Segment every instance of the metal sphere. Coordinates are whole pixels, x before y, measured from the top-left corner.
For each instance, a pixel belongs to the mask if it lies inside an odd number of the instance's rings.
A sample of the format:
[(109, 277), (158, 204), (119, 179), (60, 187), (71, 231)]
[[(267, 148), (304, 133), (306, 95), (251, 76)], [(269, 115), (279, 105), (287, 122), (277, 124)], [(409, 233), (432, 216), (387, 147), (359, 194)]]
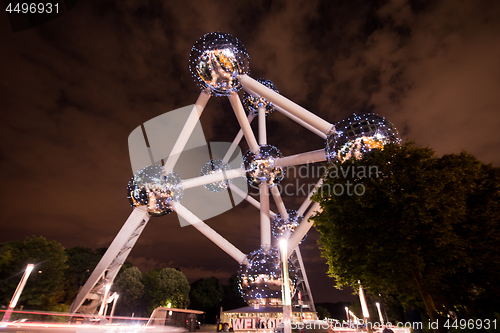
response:
[[(243, 96), (243, 102), (246, 109), (250, 114), (257, 115), (259, 107), (265, 107), (266, 115), (274, 111), (274, 107), (273, 103), (268, 101), (262, 96), (257, 97), (250, 94), (244, 91)], [(274, 84), (269, 80), (260, 78), (262, 79), (257, 79), (258, 82), (273, 90), (278, 93), (279, 93)]]
[[(238, 274), (238, 286), (244, 300), (248, 302), (261, 299), (277, 299), (281, 300), (282, 294), (282, 272), (279, 251), (275, 248), (271, 248), (266, 250), (262, 248), (249, 254), (248, 259), (248, 265), (241, 264)], [(292, 298), (295, 292), (297, 277), (295, 267), (289, 259), (288, 262), (290, 286)]]
[(191, 72), (203, 89), (208, 88), (215, 96), (226, 96), (233, 92), (237, 91), (241, 88), (241, 84), (236, 76), (249, 73), (249, 57), (243, 44), (236, 38), (229, 34), (217, 32), (212, 32), (205, 35), (195, 43), (191, 50), (189, 62), (189, 68)]
[(152, 216), (160, 216), (168, 214), (172, 211), (170, 204), (174, 201), (179, 202), (182, 196), (183, 189), (180, 184), (181, 180), (179, 176), (173, 172), (166, 175), (162, 166), (153, 165), (144, 168), (137, 172), (128, 183), (128, 198), (132, 206), (136, 207), (141, 206), (146, 206), (148, 213)]
[(269, 187), (275, 186), (285, 178), (285, 168), (275, 166), (275, 160), (282, 157), (281, 152), (276, 147), (269, 145), (261, 145), (258, 153), (255, 154), (249, 150), (243, 158), (246, 171), (246, 176), (249, 183), (254, 186), (258, 186), (263, 182), (267, 183)]
[[(278, 214), (272, 219), (271, 224), (271, 228), (272, 234), (275, 239), (278, 239), (284, 235), (287, 230), (291, 235), (294, 231), (300, 224), (303, 218), (303, 216), (297, 214), (297, 211), (289, 209), (287, 209), (288, 219), (284, 220), (280, 213)], [(305, 240), (307, 236), (307, 233), (301, 241), (301, 242)]]
[(395, 143), (399, 144), (401, 141), (399, 134), (393, 124), (388, 121), (383, 117), (371, 113), (360, 115), (354, 114), (350, 117), (339, 122), (335, 126), (335, 131), (328, 136), (326, 144), (326, 154), (329, 162), (333, 162), (337, 160), (343, 162), (353, 157), (358, 159), (363, 157), (364, 154), (375, 148), (383, 148), (384, 144)]
[[(223, 162), (219, 159), (211, 159), (209, 162), (205, 163), (201, 169), (200, 176), (212, 174), (219, 172), (223, 172), (229, 170), (230, 168), (229, 164)], [(221, 181), (203, 185), (205, 188), (212, 192), (220, 192), (228, 189), (230, 180), (225, 180)]]

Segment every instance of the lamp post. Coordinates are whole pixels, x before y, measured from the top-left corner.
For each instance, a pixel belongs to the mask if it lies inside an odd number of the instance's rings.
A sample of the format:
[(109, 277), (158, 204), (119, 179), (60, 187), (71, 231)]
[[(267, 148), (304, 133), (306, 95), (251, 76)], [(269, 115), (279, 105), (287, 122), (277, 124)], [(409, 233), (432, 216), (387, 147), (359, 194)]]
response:
[(368, 332), (370, 331), (369, 329), (368, 320), (370, 316), (369, 313), (367, 305), (363, 288), (361, 284), (359, 286), (359, 293), (360, 301), (362, 309), (362, 312), (365, 324)]
[(381, 310), (380, 303), (378, 302), (376, 302), (376, 305), (378, 312), (381, 326), (385, 325), (384, 324), (384, 320)]
[(100, 309), (98, 315), (101, 316), (104, 314), (105, 316), (105, 311), (106, 307), (108, 294), (111, 287), (111, 283), (106, 283), (104, 287), (105, 288), (104, 292)]
[(118, 300), (119, 296), (119, 294), (115, 292), (112, 297), (113, 299), (113, 303), (110, 315), (109, 322), (110, 324), (112, 321), (112, 319), (114, 315), (116, 304)]
[(291, 333), (291, 296), (289, 279), (288, 272), (288, 255), (287, 250), (288, 242), (286, 238), (282, 238), (280, 241), (280, 248), (282, 264), (282, 297), (283, 315), (284, 333)]
[(32, 264), (28, 264), (22, 277), (15, 291), (2, 320), (2, 322), (5, 322), (9, 320), (13, 310), (15, 307), (25, 286), (26, 282), (34, 267), (34, 265)]

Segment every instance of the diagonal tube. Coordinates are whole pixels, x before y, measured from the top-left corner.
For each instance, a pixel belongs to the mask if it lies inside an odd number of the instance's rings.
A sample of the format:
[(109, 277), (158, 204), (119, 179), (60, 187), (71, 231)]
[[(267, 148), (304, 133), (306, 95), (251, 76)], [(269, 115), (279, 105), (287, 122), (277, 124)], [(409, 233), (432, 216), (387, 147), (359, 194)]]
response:
[(272, 102), (295, 116), (326, 134), (330, 132), (333, 127), (333, 125), (316, 115), (304, 108), (282, 96), (278, 93), (255, 80), (247, 75), (239, 75), (238, 78), (244, 89), (262, 96), (268, 101)]
[[(255, 207), (260, 210), (261, 205), (260, 205), (259, 201), (256, 200), (238, 187), (235, 184), (231, 183), (229, 185), (230, 190), (244, 199)], [(269, 210), (269, 214), (271, 218), (275, 218), (277, 214)]]
[(273, 197), (274, 201), (283, 220), (288, 220), (289, 217), (285, 206), (280, 194), (279, 190), (277, 186), (273, 186), (270, 190)]
[(196, 126), (203, 111), (210, 97), (210, 94), (204, 91), (202, 91), (199, 96), (180, 133), (165, 163), (164, 167), (166, 174), (172, 172), (188, 140)]
[(304, 201), (300, 207), (297, 212), (298, 216), (299, 216), (303, 215), (306, 210), (309, 206), (312, 201), (311, 202), (311, 198), (314, 193), (316, 188), (320, 188), (322, 186), (323, 182), (323, 178), (322, 178), (316, 183), (315, 188), (315, 189), (310, 192), (307, 197)]
[[(222, 161), (224, 164), (228, 163), (231, 157), (238, 146), (243, 136), (243, 132), (241, 128), (232, 143), (225, 155)], [(247, 119), (249, 123), (251, 123), (255, 116), (253, 114), (249, 114)]]
[(308, 221), (312, 214), (320, 210), (320, 203), (314, 203), (308, 212), (304, 217), (302, 221), (298, 227), (294, 231), (290, 237), (288, 243), (288, 253), (292, 253), (292, 252), (299, 244), (303, 238), (307, 233), (310, 229), (314, 223)]
[(275, 160), (275, 165), (278, 167), (285, 167), (305, 164), (326, 161), (327, 157), (326, 156), (325, 149), (320, 149), (314, 151), (303, 153), (298, 154), (280, 158)]
[(228, 97), (232, 107), (246, 140), (251, 151), (256, 154), (259, 150), (259, 146), (256, 139), (246, 115), (240, 100), (238, 94), (233, 91)]
[(171, 206), (174, 211), (182, 217), (194, 227), (208, 238), (234, 259), (240, 264), (246, 262), (246, 255), (238, 249), (214, 230), (211, 228), (195, 215), (181, 204), (177, 202), (173, 202)]

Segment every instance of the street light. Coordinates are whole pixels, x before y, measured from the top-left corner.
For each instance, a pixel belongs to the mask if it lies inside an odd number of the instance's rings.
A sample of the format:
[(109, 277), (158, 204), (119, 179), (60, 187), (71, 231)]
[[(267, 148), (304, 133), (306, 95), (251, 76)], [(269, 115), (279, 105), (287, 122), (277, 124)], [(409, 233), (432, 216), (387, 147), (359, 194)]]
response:
[(284, 333), (291, 333), (291, 296), (289, 279), (288, 272), (288, 254), (287, 252), (288, 242), (286, 238), (282, 238), (280, 241), (280, 249), (282, 264), (282, 297), (283, 315)]
[(104, 316), (105, 315), (105, 311), (107, 299), (108, 294), (112, 284), (110, 283), (106, 283), (105, 285), (105, 289), (104, 294), (103, 296), (101, 306), (98, 315), (101, 316), (102, 316), (104, 312)]
[(6, 311), (2, 320), (2, 322), (8, 321), (9, 320), (13, 310), (17, 304), (18, 301), (26, 283), (26, 282), (34, 267), (34, 265), (32, 264), (28, 264), (22, 277), (17, 287)]
[(380, 320), (380, 323), (383, 327), (384, 323), (384, 319), (381, 311), (380, 304), (379, 302), (376, 302), (376, 305), (378, 312)]

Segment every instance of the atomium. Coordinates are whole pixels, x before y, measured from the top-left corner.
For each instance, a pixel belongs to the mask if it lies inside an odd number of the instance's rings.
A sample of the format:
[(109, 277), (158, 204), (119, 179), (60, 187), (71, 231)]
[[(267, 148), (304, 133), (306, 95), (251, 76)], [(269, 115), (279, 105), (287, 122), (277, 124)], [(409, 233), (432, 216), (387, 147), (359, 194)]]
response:
[[(282, 276), (281, 262), (278, 250), (274, 248), (264, 249), (262, 248), (253, 252), (248, 255), (248, 265), (241, 264), (238, 274), (238, 286), (241, 294), (245, 301), (249, 302), (261, 299), (281, 299), (282, 295)], [(295, 289), (297, 280), (296, 270), (290, 259), (288, 261), (290, 288), (292, 298), (295, 293)]]
[(275, 147), (271, 145), (260, 145), (259, 153), (255, 154), (249, 150), (243, 158), (246, 171), (246, 176), (249, 183), (254, 186), (258, 186), (265, 181), (269, 187), (275, 186), (285, 178), (285, 168), (275, 166), (275, 161), (282, 156), (281, 152)]
[[(169, 145), (165, 140), (148, 140), (155, 143), (151, 146), (145, 145), (147, 126), (139, 126), (129, 137), (129, 148), (134, 147), (131, 151), (139, 150), (131, 160), (133, 169), (151, 159), (155, 145), (155, 151), (167, 154), (160, 157), (167, 170), (177, 170), (184, 177), (193, 170), (195, 177), (182, 181), (175, 172), (166, 174), (162, 166), (149, 166), (136, 173), (128, 185), (128, 198), (133, 207), (146, 207), (147, 213), (142, 209), (134, 210), (82, 289), (70, 308), (70, 312), (74, 313), (82, 309), (84, 313), (99, 299), (109, 303), (112, 296), (103, 294), (103, 286), (112, 283), (125, 259), (151, 216), (161, 216), (175, 210), (181, 223), (188, 222), (211, 240), (240, 264), (239, 277), (239, 288), (246, 302), (258, 302), (262, 299), (273, 300), (267, 304), (278, 304), (282, 296), (282, 287), (286, 292), (287, 286), (283, 282), (279, 253), (277, 249), (269, 247), (272, 242), (271, 234), (288, 240), (287, 248), (294, 249), (298, 264), (297, 268), (288, 260), (290, 285), (292, 296), (302, 284), (303, 292), (310, 293), (300, 254), (299, 244), (311, 226), (305, 217), (321, 210), (320, 204), (311, 202), (311, 191), (298, 210), (304, 213), (305, 218), (288, 209), (285, 217), (285, 203), (276, 187), (269, 191), (267, 187), (275, 186), (284, 179), (286, 167), (324, 161), (344, 161), (352, 157), (359, 158), (372, 149), (379, 148), (390, 142), (399, 143), (400, 139), (392, 124), (381, 117), (370, 114), (361, 116), (355, 115), (338, 123), (333, 133), (331, 123), (280, 95), (272, 83), (266, 80), (255, 80), (249, 76), (249, 57), (243, 45), (231, 35), (222, 33), (209, 33), (197, 41), (191, 50), (189, 64), (191, 73), (203, 90), (183, 125), (179, 123), (171, 124), (182, 128), (170, 152), (166, 151)], [(239, 188), (237, 177), (241, 176), (244, 170), (235, 163), (231, 163), (235, 169), (231, 169), (219, 160), (198, 163), (199, 159), (189, 160), (189, 166), (179, 166), (177, 154), (189, 150), (188, 142), (197, 130), (201, 115), (211, 95), (228, 97), (241, 129), (224, 156), (233, 156), (243, 136), (251, 150), (244, 157), (244, 169), (248, 182), (255, 187), (265, 182), (266, 186), (259, 188), (259, 201), (248, 195), (247, 184), (242, 182), (245, 188)], [(260, 209), (261, 249), (246, 255), (202, 221), (207, 210), (211, 210), (210, 214), (221, 214), (235, 205), (233, 193)], [(277, 148), (267, 144), (267, 117), (258, 117), (258, 142), (250, 123), (253, 117), (245, 117), (243, 102), (248, 112), (254, 116), (264, 107), (268, 116), (274, 109), (319, 137), (328, 139), (325, 147), (284, 157)], [(231, 184), (230, 195), (215, 195), (202, 190), (204, 196), (195, 201), (189, 195), (202, 185), (214, 192), (223, 191)], [(281, 213), (275, 217), (271, 228), (270, 201), (271, 197)], [(219, 181), (219, 172), (236, 177), (231, 181)], [(242, 87), (246, 90), (242, 102), (236, 94)], [(306, 299), (314, 313), (314, 303), (310, 294)], [(184, 203), (180, 202), (184, 188), (188, 189)], [(165, 126), (164, 130), (157, 133), (173, 132), (170, 126)], [(227, 199), (219, 202), (208, 200), (215, 197)], [(199, 207), (201, 202), (211, 206)], [(86, 300), (92, 300), (88, 305), (83, 305)], [(297, 274), (303, 277), (297, 283)], [(92, 306), (94, 312), (100, 307)], [(166, 147), (158, 147), (164, 142)], [(320, 178), (317, 187), (323, 182)], [(158, 128), (167, 124), (162, 122)], [(211, 174), (215, 177), (205, 177)]]
[(155, 165), (151, 165), (144, 168), (137, 172), (128, 183), (128, 199), (133, 207), (146, 206), (148, 213), (152, 216), (160, 216), (168, 214), (173, 211), (170, 206), (172, 201), (179, 202), (183, 193), (183, 189), (180, 185), (181, 180), (178, 175), (174, 173), (165, 174), (163, 167)]
[(217, 32), (213, 32), (205, 35), (195, 43), (191, 50), (189, 62), (189, 68), (191, 72), (203, 89), (208, 88), (215, 96), (226, 96), (233, 92), (237, 91), (241, 88), (241, 84), (236, 76), (249, 73), (249, 57), (243, 44), (236, 38), (229, 34)]
[[(264, 107), (266, 115), (272, 113), (274, 110), (274, 106), (272, 102), (268, 101), (262, 96), (254, 96), (244, 91), (243, 96), (243, 103), (249, 113), (255, 116), (258, 115), (258, 107)], [(260, 78), (262, 79), (257, 79), (258, 82), (278, 93), (279, 92), (273, 83), (269, 80)]]
[(393, 125), (383, 117), (371, 113), (360, 115), (354, 115), (335, 124), (335, 131), (328, 136), (326, 146), (326, 155), (330, 163), (337, 161), (343, 162), (353, 157), (358, 159), (363, 157), (363, 155), (375, 148), (383, 148), (384, 144), (395, 143), (399, 144), (401, 141), (399, 134)]
[[(276, 216), (272, 219), (271, 224), (272, 229), (271, 229), (273, 237), (276, 239), (278, 239), (287, 233), (291, 235), (300, 224), (303, 218), (303, 216), (298, 215), (297, 211), (289, 209), (287, 209), (288, 219), (284, 219), (280, 214), (276, 214)], [(301, 242), (305, 240), (307, 236), (307, 234), (303, 237)]]
[[(228, 171), (230, 168), (229, 164), (225, 163), (219, 159), (211, 159), (209, 162), (205, 163), (201, 169), (200, 176), (203, 176), (220, 172)], [(205, 188), (212, 192), (220, 192), (226, 190), (229, 186), (230, 178), (229, 180), (225, 180), (204, 185)]]

